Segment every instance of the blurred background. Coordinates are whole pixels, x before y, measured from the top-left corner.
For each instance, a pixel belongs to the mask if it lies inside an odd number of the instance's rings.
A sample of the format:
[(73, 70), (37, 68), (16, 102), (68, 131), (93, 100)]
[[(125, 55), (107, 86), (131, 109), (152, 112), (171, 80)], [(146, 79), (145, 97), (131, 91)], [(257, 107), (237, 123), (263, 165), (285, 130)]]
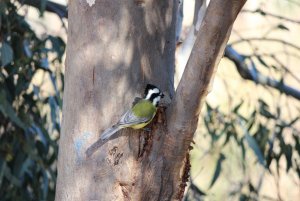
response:
[[(230, 200), (262, 200), (295, 201), (300, 200), (300, 69), (300, 0), (249, 0), (235, 22), (225, 54), (220, 64), (206, 102), (203, 107), (191, 154), (191, 165), (190, 178), (184, 200), (188, 201), (197, 200), (217, 201)], [(67, 2), (63, 0), (50, 1), (44, 0), (1, 0), (0, 5), (0, 119), (0, 201), (37, 200), (54, 200), (56, 177), (56, 167), (60, 129), (64, 72), (65, 45), (67, 41)], [(185, 0), (183, 6), (183, 23), (176, 54), (177, 74), (175, 79), (177, 84), (183, 71), (181, 58), (184, 53), (185, 41), (193, 28), (195, 0)]]

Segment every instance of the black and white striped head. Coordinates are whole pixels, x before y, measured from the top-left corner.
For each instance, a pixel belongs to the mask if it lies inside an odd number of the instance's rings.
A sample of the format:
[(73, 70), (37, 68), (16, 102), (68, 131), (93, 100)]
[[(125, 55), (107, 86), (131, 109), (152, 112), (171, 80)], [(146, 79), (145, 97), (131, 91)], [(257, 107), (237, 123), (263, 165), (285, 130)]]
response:
[(153, 85), (149, 84), (148, 84), (145, 89), (145, 98), (146, 100), (150, 100), (153, 104), (155, 106), (157, 106), (160, 100), (160, 99), (164, 97), (164, 95), (161, 91), (160, 89)]

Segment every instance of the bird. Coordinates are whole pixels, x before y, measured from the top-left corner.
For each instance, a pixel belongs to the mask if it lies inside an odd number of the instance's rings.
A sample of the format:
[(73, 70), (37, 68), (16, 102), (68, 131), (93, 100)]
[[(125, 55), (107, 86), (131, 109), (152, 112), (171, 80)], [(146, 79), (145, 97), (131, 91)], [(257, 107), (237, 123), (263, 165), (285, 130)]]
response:
[(102, 134), (100, 138), (103, 142), (107, 140), (118, 131), (124, 128), (128, 128), (139, 129), (143, 128), (151, 122), (155, 115), (157, 111), (157, 109), (159, 102), (164, 96), (164, 95), (161, 90), (157, 87), (151, 84), (147, 84), (144, 94), (144, 98), (140, 98), (133, 106), (133, 107), (123, 114), (119, 121), (111, 127), (105, 130)]

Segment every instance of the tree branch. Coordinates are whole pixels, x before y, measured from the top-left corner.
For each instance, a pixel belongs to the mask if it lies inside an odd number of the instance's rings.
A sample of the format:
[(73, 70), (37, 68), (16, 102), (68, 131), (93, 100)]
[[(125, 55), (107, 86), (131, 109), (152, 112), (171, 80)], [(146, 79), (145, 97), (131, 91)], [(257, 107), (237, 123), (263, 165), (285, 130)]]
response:
[(271, 13), (265, 11), (259, 8), (259, 9), (254, 10), (250, 10), (244, 9), (241, 11), (244, 13), (250, 13), (254, 14), (257, 13), (263, 16), (268, 16), (278, 19), (294, 23), (299, 24), (300, 24), (300, 21), (292, 19), (286, 17)]
[[(54, 2), (46, 1), (46, 3), (45, 10), (49, 12), (55, 13), (56, 14), (61, 18), (67, 18), (68, 16), (67, 7), (65, 6)], [(40, 0), (18, 0), (21, 4), (25, 4), (39, 9), (41, 8), (42, 1)]]
[[(220, 60), (223, 54), (231, 32), (232, 26), (237, 16), (246, 0), (211, 0), (204, 17), (189, 59), (182, 77), (176, 91), (175, 97), (167, 111), (167, 127), (168, 131), (166, 136), (164, 136), (164, 144), (163, 155), (166, 161), (170, 161), (165, 169), (172, 175), (168, 176), (165, 176), (164, 180), (176, 179), (173, 182), (173, 189), (182, 188), (182, 186), (176, 186), (184, 175), (179, 171), (184, 164), (186, 153), (189, 151), (193, 136), (197, 126), (201, 106), (208, 92), (211, 80), (216, 70)], [(176, 198), (180, 200), (180, 197)]]
[(180, 45), (179, 42), (177, 48), (176, 63), (176, 67), (175, 82), (176, 88), (179, 82), (184, 70), (188, 60), (190, 53), (191, 55), (192, 48), (195, 42), (196, 38), (198, 32), (207, 8), (206, 4), (206, 0), (199, 0), (195, 2), (194, 17), (193, 23), (189, 30), (189, 31), (184, 40)]
[(287, 46), (295, 49), (299, 51), (300, 51), (300, 47), (291, 43), (280, 39), (274, 38), (258, 38), (255, 37), (251, 38), (243, 38), (236, 41), (230, 43), (230, 45), (234, 45), (245, 42), (257, 41), (264, 42), (275, 42), (280, 43)]
[(225, 57), (226, 57), (232, 61), (233, 61), (239, 73), (244, 79), (251, 80), (259, 84), (271, 87), (285, 94), (293, 97), (299, 100), (300, 100), (300, 91), (291, 87), (287, 85), (282, 82), (275, 80), (260, 73), (253, 62), (249, 66), (245, 61), (246, 57), (240, 54), (234, 50), (231, 46), (227, 46), (225, 52)]
[(224, 1), (218, 0), (214, 0), (210, 2), (205, 15), (199, 32), (198, 32), (196, 41), (186, 67), (185, 71), (177, 89), (175, 99), (170, 109), (169, 118), (173, 121), (169, 121), (176, 125), (175, 128), (189, 128), (187, 126), (193, 121), (197, 119), (200, 112), (201, 104), (206, 96), (208, 91), (209, 86), (211, 79), (222, 56), (231, 31), (231, 28), (239, 12), (246, 1), (244, 0), (240, 1), (228, 0)]

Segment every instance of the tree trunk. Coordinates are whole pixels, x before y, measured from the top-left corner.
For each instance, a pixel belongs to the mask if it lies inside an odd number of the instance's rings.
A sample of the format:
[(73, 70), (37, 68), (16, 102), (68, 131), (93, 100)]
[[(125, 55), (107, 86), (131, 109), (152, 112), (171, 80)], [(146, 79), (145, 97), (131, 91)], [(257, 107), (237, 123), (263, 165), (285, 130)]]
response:
[[(137, 0), (131, 1), (101, 0), (90, 6), (83, 0), (69, 2), (69, 26), (65, 78), (65, 82), (62, 129), (58, 163), (58, 173), (56, 201), (65, 200), (96, 200), (100, 201), (117, 200), (180, 200), (183, 195), (184, 189), (188, 176), (188, 150), (197, 124), (201, 103), (206, 96), (209, 83), (223, 52), (230, 33), (231, 27), (245, 0), (238, 1), (232, 0), (211, 0), (206, 13), (185, 71), (175, 95), (173, 85), (174, 69), (175, 32), (177, 1), (165, 1), (157, 0), (141, 1)], [(151, 132), (128, 129), (123, 129), (115, 138), (100, 146), (96, 152), (87, 157), (85, 152), (99, 137), (102, 131), (115, 123), (118, 119), (131, 105), (134, 97), (141, 96), (147, 83), (156, 84), (172, 98), (171, 104), (166, 107), (161, 107), (153, 121), (149, 126)]]

